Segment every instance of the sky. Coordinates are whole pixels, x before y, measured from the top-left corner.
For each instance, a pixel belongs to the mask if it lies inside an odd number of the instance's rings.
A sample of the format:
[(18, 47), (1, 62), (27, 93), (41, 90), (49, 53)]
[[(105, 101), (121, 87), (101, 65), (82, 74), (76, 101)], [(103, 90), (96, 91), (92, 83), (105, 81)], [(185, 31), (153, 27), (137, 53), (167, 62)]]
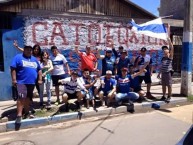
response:
[(157, 9), (160, 5), (160, 0), (129, 0), (141, 7), (148, 11), (157, 16), (159, 16), (159, 13)]

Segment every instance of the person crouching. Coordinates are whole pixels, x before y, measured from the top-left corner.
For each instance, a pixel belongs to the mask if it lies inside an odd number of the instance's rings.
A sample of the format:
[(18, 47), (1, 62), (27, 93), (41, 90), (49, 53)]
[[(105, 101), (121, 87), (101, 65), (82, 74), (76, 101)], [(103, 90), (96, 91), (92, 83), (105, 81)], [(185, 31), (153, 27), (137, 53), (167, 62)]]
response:
[(74, 71), (71, 73), (71, 77), (68, 77), (64, 79), (59, 80), (58, 83), (60, 83), (64, 85), (64, 94), (62, 96), (63, 103), (65, 103), (65, 109), (68, 113), (69, 109), (68, 99), (70, 99), (77, 98), (76, 107), (77, 105), (77, 110), (80, 110), (81, 108), (81, 101), (84, 95), (84, 94), (81, 93), (81, 90), (84, 90), (87, 94), (88, 92), (88, 91), (80, 81), (78, 78), (78, 72)]

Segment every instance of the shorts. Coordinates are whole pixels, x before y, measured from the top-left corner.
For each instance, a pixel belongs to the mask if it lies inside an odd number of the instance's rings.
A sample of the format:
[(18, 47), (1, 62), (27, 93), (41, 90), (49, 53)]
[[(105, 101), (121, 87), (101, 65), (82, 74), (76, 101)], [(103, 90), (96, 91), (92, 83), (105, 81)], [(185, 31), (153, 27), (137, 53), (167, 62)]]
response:
[(161, 81), (163, 86), (172, 86), (172, 79), (171, 72), (163, 72), (161, 75)]
[(63, 79), (64, 79), (68, 76), (66, 74), (62, 74), (60, 75), (54, 75), (50, 76), (52, 77), (53, 86), (59, 86), (60, 84), (59, 85), (58, 80)]
[(18, 95), (18, 99), (27, 98), (29, 98), (31, 101), (33, 97), (33, 92), (35, 85), (36, 84), (17, 84)]
[(144, 80), (145, 84), (147, 84), (152, 83), (150, 74), (145, 74), (145, 76), (137, 76), (139, 77), (139, 81), (140, 85)]
[(68, 95), (68, 99), (76, 99), (77, 97), (77, 92), (72, 93), (74, 94), (66, 93)]

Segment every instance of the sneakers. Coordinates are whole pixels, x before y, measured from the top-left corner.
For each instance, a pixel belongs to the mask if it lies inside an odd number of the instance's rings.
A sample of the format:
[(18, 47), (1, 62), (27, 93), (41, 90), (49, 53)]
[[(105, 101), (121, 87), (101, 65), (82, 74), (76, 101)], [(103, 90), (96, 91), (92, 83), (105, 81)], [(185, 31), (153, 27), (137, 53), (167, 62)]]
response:
[(22, 117), (21, 116), (17, 116), (16, 121), (15, 119), (15, 124), (21, 124)]
[(51, 109), (51, 105), (52, 104), (48, 103), (47, 102), (46, 109)]
[(163, 95), (160, 100), (163, 101), (167, 100), (165, 99), (167, 98)]
[(166, 101), (164, 102), (169, 103), (171, 99), (171, 96), (168, 96), (167, 98), (164, 96), (162, 96), (160, 100), (162, 101)]
[(154, 100), (152, 99), (157, 99), (153, 96), (152, 96), (150, 92), (147, 92), (146, 94), (146, 98)]
[(169, 103), (171, 99), (171, 96), (168, 96), (165, 100), (166, 103)]

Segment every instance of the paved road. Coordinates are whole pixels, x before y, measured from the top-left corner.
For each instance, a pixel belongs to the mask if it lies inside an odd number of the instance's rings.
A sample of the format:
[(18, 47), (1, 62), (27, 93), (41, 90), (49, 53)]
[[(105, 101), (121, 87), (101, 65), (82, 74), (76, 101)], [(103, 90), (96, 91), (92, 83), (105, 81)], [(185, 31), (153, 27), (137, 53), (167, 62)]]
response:
[[(105, 116), (107, 117), (99, 120), (97, 117), (91, 119), (91, 118), (79, 121), (74, 121), (47, 126), (34, 129), (22, 130), (18, 132), (11, 132), (0, 134), (0, 145), (2, 145), (13, 141), (16, 143), (14, 145), (23, 145), (21, 141), (17, 143), (18, 140), (32, 141), (24, 145), (30, 145), (34, 143), (36, 145), (175, 145), (182, 137), (189, 128), (191, 126), (190, 122), (191, 118), (189, 117), (189, 121), (184, 121), (183, 119), (175, 117), (170, 111), (172, 111), (169, 108), (166, 114), (159, 111), (148, 112), (144, 113), (134, 114), (121, 115), (114, 117)], [(183, 109), (186, 110), (187, 106), (183, 106), (181, 107), (171, 108), (173, 113)], [(192, 116), (192, 114), (185, 114), (188, 116)], [(189, 104), (188, 107), (192, 107)], [(180, 111), (183, 113), (185, 111)]]

